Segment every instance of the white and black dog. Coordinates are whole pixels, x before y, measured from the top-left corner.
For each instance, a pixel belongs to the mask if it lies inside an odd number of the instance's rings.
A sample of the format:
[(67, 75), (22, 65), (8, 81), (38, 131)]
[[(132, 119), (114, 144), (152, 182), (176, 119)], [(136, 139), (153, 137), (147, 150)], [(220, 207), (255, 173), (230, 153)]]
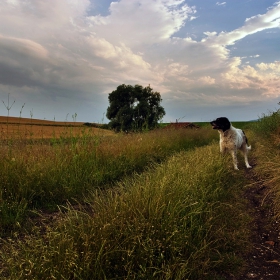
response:
[(223, 153), (228, 152), (232, 155), (234, 167), (235, 170), (238, 170), (237, 161), (237, 150), (239, 149), (243, 152), (245, 161), (245, 164), (247, 168), (251, 168), (251, 167), (248, 162), (248, 159), (247, 154), (250, 149), (251, 151), (251, 146), (248, 146), (248, 141), (246, 136), (244, 132), (240, 129), (233, 127), (229, 120), (225, 117), (221, 117), (209, 123), (211, 124), (213, 129), (217, 129), (220, 135), (220, 152)]

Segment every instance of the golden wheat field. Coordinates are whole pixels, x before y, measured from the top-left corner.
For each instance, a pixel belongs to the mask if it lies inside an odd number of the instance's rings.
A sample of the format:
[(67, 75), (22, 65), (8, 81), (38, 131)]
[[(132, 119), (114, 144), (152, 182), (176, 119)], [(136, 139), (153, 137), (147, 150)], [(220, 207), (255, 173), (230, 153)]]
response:
[(102, 129), (95, 127), (89, 127), (85, 126), (83, 122), (70, 122), (66, 121), (64, 122), (54, 121), (35, 119), (14, 117), (10, 117), (0, 116), (0, 139), (7, 139), (11, 138), (16, 139), (47, 139), (63, 137), (68, 137), (77, 136), (85, 134), (102, 135), (111, 135), (114, 133), (111, 131)]

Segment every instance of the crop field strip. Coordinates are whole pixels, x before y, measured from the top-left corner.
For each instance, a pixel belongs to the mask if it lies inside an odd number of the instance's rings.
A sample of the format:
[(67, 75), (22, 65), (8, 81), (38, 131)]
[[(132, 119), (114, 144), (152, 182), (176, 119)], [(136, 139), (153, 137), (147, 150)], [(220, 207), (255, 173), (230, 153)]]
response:
[(50, 139), (63, 137), (68, 138), (75, 136), (75, 137), (85, 135), (113, 135), (113, 132), (95, 127), (90, 127), (86, 126), (81, 122), (60, 122), (43, 120), (24, 118), (8, 117), (0, 117), (0, 140), (4, 140), (7, 139), (11, 140), (20, 139)]

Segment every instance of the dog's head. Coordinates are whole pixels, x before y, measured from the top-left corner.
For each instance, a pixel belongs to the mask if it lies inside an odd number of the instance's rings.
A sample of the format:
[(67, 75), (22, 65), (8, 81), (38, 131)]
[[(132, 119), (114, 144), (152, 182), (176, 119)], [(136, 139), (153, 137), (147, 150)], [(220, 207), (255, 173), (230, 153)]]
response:
[(231, 124), (229, 120), (225, 117), (221, 117), (209, 123), (211, 124), (213, 129), (222, 130), (224, 132), (229, 129), (230, 129)]

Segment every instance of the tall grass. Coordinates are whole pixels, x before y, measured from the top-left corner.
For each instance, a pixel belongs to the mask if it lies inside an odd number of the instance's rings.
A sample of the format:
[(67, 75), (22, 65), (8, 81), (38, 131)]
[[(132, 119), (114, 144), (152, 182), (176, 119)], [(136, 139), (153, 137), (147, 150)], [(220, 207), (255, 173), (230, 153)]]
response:
[(69, 206), (64, 216), (42, 234), (40, 229), (31, 236), (2, 244), (2, 275), (10, 279), (179, 279), (217, 279), (222, 274), (240, 266), (236, 251), (244, 249), (247, 237), (246, 220), (246, 213), (242, 208), (242, 200), (240, 194), (241, 179), (232, 171), (231, 160), (227, 157), (222, 159), (215, 144), (171, 156), (167, 161), (161, 164), (153, 163), (154, 167), (141, 174), (125, 179), (114, 188), (106, 191), (93, 191), (86, 201), (87, 207), (80, 205), (79, 209)]
[(279, 133), (280, 123), (280, 111), (278, 110), (276, 111), (266, 115), (264, 113), (262, 116), (258, 121), (253, 124), (253, 128), (256, 133), (260, 135), (264, 138), (268, 138), (271, 137), (272, 134), (278, 131)]
[(20, 226), (24, 220), (29, 210), (40, 209), (49, 209), (65, 202), (83, 198), (86, 193), (98, 188), (104, 188), (111, 183), (135, 172), (142, 172), (150, 163), (162, 161), (171, 154), (178, 151), (204, 145), (212, 141), (217, 136), (209, 128), (195, 131), (189, 130), (160, 130), (148, 133), (107, 137), (86, 135), (81, 137), (61, 138), (53, 138), (51, 142), (41, 141), (15, 141), (11, 139), (3, 144), (0, 150), (0, 232), (8, 232), (16, 226)]
[(280, 163), (280, 112), (279, 110), (268, 115), (264, 115), (262, 119), (257, 123), (253, 126), (256, 136), (258, 136), (258, 141), (256, 141), (256, 150), (255, 154), (258, 163), (255, 170), (262, 179), (262, 183), (267, 186), (268, 192), (267, 198), (273, 201), (271, 206), (274, 208), (274, 213), (277, 220), (280, 219)]

